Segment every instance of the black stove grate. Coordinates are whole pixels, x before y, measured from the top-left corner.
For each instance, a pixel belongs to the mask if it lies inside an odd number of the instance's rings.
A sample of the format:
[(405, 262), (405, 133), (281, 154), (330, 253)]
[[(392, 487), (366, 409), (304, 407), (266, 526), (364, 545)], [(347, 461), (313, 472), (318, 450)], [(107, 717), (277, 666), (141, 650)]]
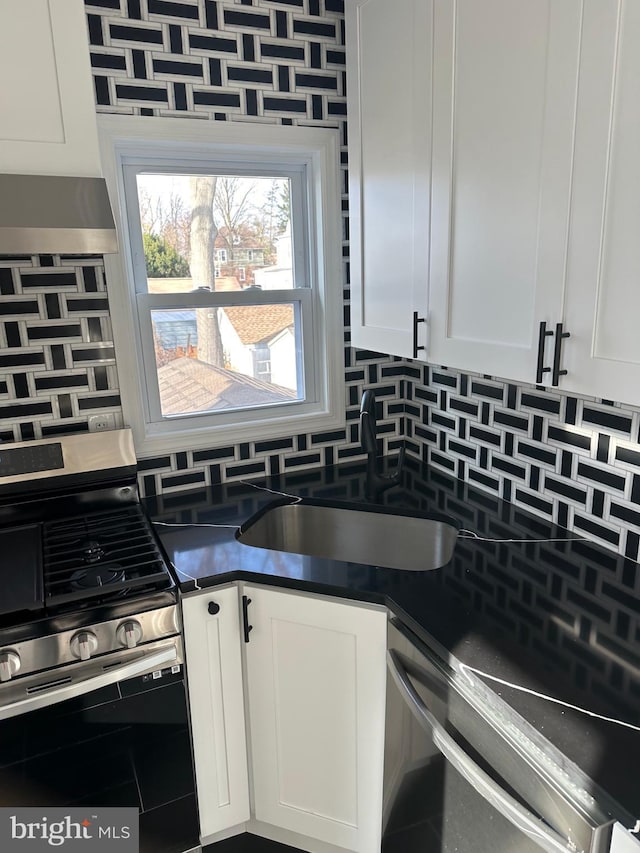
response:
[(126, 507), (43, 524), (43, 565), (45, 604), (49, 609), (72, 603), (95, 603), (96, 599), (110, 600), (167, 587), (172, 584), (166, 565), (154, 538), (147, 519), (138, 505), (131, 505)]

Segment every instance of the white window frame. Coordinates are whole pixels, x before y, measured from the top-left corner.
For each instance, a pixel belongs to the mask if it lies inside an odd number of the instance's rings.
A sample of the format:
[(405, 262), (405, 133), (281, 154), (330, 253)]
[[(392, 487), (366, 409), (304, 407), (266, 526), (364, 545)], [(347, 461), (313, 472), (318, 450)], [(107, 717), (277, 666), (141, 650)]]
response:
[[(329, 129), (181, 119), (99, 115), (98, 120), (103, 168), (114, 210), (119, 240), (120, 253), (104, 256), (124, 416), (133, 431), (137, 454), (140, 458), (183, 449), (202, 449), (241, 441), (262, 440), (299, 433), (337, 429), (345, 425), (339, 186), (337, 132)], [(171, 172), (171, 163), (179, 161), (183, 169), (213, 174), (210, 163), (226, 163), (229, 173), (243, 165), (247, 170), (260, 169), (266, 174), (282, 173), (286, 168), (303, 170), (307, 218), (304, 245), (298, 247), (305, 255), (309, 286), (287, 291), (298, 312), (306, 315), (303, 357), (307, 377), (304, 400), (261, 408), (157, 420), (157, 395), (148, 392), (144, 368), (145, 351), (148, 363), (148, 332), (137, 322), (138, 310), (147, 311), (150, 305), (180, 308), (185, 304), (185, 294), (155, 295), (154, 300), (136, 290), (134, 270), (141, 265), (134, 227), (140, 228), (137, 209), (128, 222), (125, 190), (127, 166), (141, 162)], [(233, 293), (188, 294), (189, 303), (233, 304)], [(285, 291), (255, 292), (255, 303), (286, 302)]]

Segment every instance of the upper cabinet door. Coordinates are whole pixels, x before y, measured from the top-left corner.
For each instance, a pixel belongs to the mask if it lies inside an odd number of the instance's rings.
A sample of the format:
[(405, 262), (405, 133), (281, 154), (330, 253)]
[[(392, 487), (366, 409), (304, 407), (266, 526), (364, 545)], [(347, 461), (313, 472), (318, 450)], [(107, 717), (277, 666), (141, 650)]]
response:
[[(429, 217), (432, 18), (432, 0), (346, 0), (348, 96), (351, 325), (353, 346), (412, 358), (423, 350), (415, 350), (413, 311), (425, 318), (428, 296)], [(425, 324), (416, 324), (422, 349), (425, 343)]]
[(19, 2), (3, 2), (0, 11), (0, 173), (10, 173), (100, 176), (95, 108), (89, 58), (86, 16), (82, 0), (19, 0)]
[(563, 389), (633, 404), (640, 405), (640, 335), (637, 330), (640, 313), (640, 106), (638, 99), (640, 80), (640, 4), (635, 0), (586, 0), (585, 11), (584, 43), (576, 147), (573, 211), (570, 235), (567, 305), (565, 328), (571, 335), (563, 347), (562, 366), (567, 372), (560, 384)]
[[(429, 361), (522, 381), (535, 382), (540, 322), (545, 321), (550, 327), (561, 318), (565, 283), (581, 29), (582, 0), (434, 0), (433, 125)], [(552, 346), (549, 338), (543, 365), (551, 366)], [(550, 382), (550, 371), (542, 381)]]

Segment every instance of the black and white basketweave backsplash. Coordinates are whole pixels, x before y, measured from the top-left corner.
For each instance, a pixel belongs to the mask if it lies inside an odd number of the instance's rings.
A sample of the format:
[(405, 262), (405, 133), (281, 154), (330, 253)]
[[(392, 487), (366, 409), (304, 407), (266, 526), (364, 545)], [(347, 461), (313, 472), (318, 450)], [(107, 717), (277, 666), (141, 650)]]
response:
[(637, 561), (640, 550), (640, 408), (622, 407), (617, 403), (578, 397), (454, 370), (411, 363), (407, 364), (406, 403), (406, 432), (410, 451), (436, 467), (600, 543)]
[[(381, 430), (385, 451), (396, 449), (406, 431), (411, 451), (482, 488), (570, 526), (637, 560), (640, 547), (638, 412), (437, 368), (425, 367), (348, 347), (348, 226), (344, 19), (342, 0), (175, 0), (101, 0), (85, 4), (98, 112), (184, 117), (205, 120), (317, 125), (339, 128), (341, 140), (346, 377), (347, 430), (313, 435), (299, 435), (167, 455), (143, 461), (140, 483), (145, 493), (177, 492), (218, 481), (307, 468), (361, 456), (357, 427), (358, 407), (363, 388), (373, 386), (382, 405)], [(42, 257), (0, 258), (0, 439), (17, 440), (86, 429), (89, 414), (113, 412), (118, 426), (123, 422), (101, 258)]]
[(293, 123), (323, 123), (335, 126), (346, 114), (344, 28), (343, 0), (255, 0), (248, 2), (205, 0), (98, 0), (86, 3), (91, 54), (98, 111), (217, 119)]
[(111, 325), (102, 258), (45, 256), (10, 258), (0, 256), (0, 441), (26, 440), (87, 429), (88, 416), (113, 412), (115, 427), (123, 426)]
[[(207, 0), (98, 0), (86, 3), (88, 35), (98, 112), (249, 122), (316, 125), (336, 128), (341, 140), (343, 241), (343, 278), (335, 284), (345, 293), (345, 322), (348, 326), (348, 228), (344, 25), (343, 0), (262, 0), (242, 3)], [(0, 436), (11, 441), (86, 429), (88, 414), (113, 410), (117, 426), (123, 423), (101, 259), (72, 259), (55, 257), (0, 259)], [(400, 359), (350, 349), (348, 329), (345, 335), (347, 429), (328, 433), (295, 435), (186, 452), (177, 452), (142, 461), (141, 487), (146, 494), (182, 490), (226, 480), (329, 464), (361, 455), (356, 424), (363, 387), (374, 387), (382, 408), (380, 431), (386, 448), (397, 446), (402, 433), (404, 365)]]

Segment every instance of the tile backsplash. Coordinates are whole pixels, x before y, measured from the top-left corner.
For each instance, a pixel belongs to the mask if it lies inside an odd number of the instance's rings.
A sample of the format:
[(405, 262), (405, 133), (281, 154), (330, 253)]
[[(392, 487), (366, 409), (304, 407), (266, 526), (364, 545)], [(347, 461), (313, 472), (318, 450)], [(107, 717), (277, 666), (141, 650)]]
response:
[[(222, 481), (293, 471), (361, 457), (357, 421), (360, 397), (365, 387), (375, 388), (380, 402), (380, 429), (384, 451), (395, 450), (405, 436), (410, 451), (435, 466), (572, 529), (638, 561), (640, 550), (640, 410), (398, 359), (349, 347), (348, 218), (344, 19), (343, 0), (181, 0), (89, 0), (85, 2), (97, 111), (127, 115), (192, 117), (201, 120), (316, 125), (335, 128), (341, 139), (343, 254), (342, 288), (345, 302), (345, 429), (329, 433), (283, 436), (277, 439), (177, 452), (141, 461), (140, 486), (145, 495), (177, 492)], [(118, 425), (123, 425), (103, 263), (100, 257), (0, 257), (0, 440), (21, 440), (87, 429), (90, 414), (112, 412)]]
[(88, 417), (93, 414), (113, 413), (116, 426), (123, 426), (114, 348), (102, 258), (60, 256), (0, 257), (0, 441), (20, 441), (87, 429)]
[(409, 451), (438, 468), (598, 542), (637, 561), (640, 553), (640, 410), (608, 401), (589, 399), (459, 371), (408, 362), (407, 367), (406, 406), (406, 428)]
[[(226, 480), (329, 464), (361, 455), (357, 425), (360, 398), (364, 387), (375, 387), (379, 400), (380, 433), (385, 448), (399, 444), (403, 426), (404, 362), (388, 356), (350, 349), (348, 327), (348, 224), (344, 23), (343, 0), (256, 0), (252, 3), (210, 0), (88, 0), (85, 4), (97, 112), (117, 114), (333, 127), (341, 140), (343, 261), (342, 279), (334, 284), (345, 296), (345, 392), (346, 428), (328, 433), (293, 435), (267, 441), (256, 441), (169, 454), (141, 461), (140, 489), (146, 494), (182, 490)], [(52, 257), (0, 259), (0, 439), (17, 440), (88, 429), (88, 415), (111, 410), (120, 426), (123, 422), (101, 258)]]

